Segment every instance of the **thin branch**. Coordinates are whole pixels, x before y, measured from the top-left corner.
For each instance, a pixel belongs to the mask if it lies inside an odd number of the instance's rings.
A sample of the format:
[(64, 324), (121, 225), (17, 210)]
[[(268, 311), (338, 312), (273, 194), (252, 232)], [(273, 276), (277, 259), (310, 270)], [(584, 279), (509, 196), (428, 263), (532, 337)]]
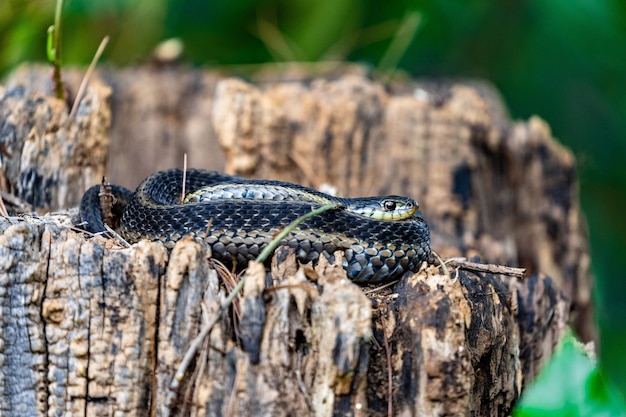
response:
[(445, 259), (445, 264), (461, 269), (476, 272), (496, 274), (509, 276), (520, 279), (523, 279), (526, 272), (526, 268), (518, 268), (495, 264), (486, 264), (471, 262), (464, 259), (466, 258), (451, 258), (446, 260)]
[(377, 286), (373, 288), (366, 290), (363, 291), (364, 294), (367, 295), (372, 293), (379, 292), (384, 289), (391, 286), (395, 285), (400, 280), (398, 279), (392, 281), (382, 285)]

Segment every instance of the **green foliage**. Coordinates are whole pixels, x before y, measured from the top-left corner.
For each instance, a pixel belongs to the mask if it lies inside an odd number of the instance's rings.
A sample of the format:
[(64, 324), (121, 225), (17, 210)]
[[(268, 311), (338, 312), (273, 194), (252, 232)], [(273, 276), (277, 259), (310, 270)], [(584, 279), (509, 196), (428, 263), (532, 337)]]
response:
[(558, 351), (554, 354), (549, 363), (534, 383), (526, 389), (514, 412), (514, 417), (577, 417), (626, 416), (626, 409), (622, 398), (614, 386), (607, 381), (592, 360), (573, 336), (568, 335), (563, 341)]

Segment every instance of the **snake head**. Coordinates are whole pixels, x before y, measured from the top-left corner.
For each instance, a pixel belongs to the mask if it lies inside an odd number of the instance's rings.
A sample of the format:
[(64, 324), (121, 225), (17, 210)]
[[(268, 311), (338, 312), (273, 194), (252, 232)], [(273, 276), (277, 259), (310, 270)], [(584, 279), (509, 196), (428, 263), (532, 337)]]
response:
[(370, 197), (353, 199), (353, 204), (347, 205), (346, 209), (363, 216), (379, 220), (391, 220), (393, 221), (404, 220), (412, 218), (419, 208), (419, 204), (411, 198), (398, 196), (386, 196), (382, 197)]

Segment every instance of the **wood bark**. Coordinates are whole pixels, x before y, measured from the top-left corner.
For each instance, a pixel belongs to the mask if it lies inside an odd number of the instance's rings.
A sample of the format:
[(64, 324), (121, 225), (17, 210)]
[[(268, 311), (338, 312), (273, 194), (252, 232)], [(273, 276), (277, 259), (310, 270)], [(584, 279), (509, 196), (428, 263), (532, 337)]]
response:
[[(66, 105), (36, 94), (49, 88), (39, 69), (23, 68), (0, 91), (2, 116), (3, 173), (11, 191), (42, 211), (74, 206), (85, 188), (101, 178), (84, 178), (68, 192), (58, 192), (59, 182), (50, 182), (41, 188), (56, 199), (36, 198), (29, 186), (16, 186), (27, 163), (8, 169), (17, 160), (39, 161), (44, 157), (26, 145), (29, 132), (50, 132), (37, 148), (42, 152), (53, 146), (76, 151), (85, 157), (67, 166), (92, 167), (87, 172), (105, 172), (108, 121), (111, 148), (125, 151), (111, 156), (143, 175), (180, 164), (179, 155), (185, 150), (196, 158), (209, 150), (223, 149), (223, 166), (231, 173), (293, 181), (317, 187), (330, 183), (343, 195), (400, 194), (416, 197), (430, 226), (434, 249), (443, 256), (479, 256), (483, 261), (528, 267), (527, 280), (442, 266), (434, 260), (388, 288), (360, 288), (347, 280), (337, 253), (335, 264), (299, 265), (286, 249), (278, 249), (270, 271), (252, 262), (243, 294), (211, 330), (180, 379), (175, 378), (183, 359), (203, 327), (216, 316), (227, 293), (224, 272), (214, 264), (207, 249), (189, 238), (179, 242), (170, 254), (160, 244), (143, 242), (127, 249), (98, 237), (86, 238), (76, 230), (76, 210), (56, 215), (0, 218), (0, 415), (387, 415), (507, 415), (524, 386), (533, 379), (552, 352), (569, 318), (578, 319), (579, 328), (589, 330), (589, 255), (579, 206), (573, 156), (551, 138), (548, 126), (539, 119), (510, 123), (496, 93), (483, 83), (409, 82), (384, 86), (359, 74), (301, 81), (250, 83), (200, 71), (139, 69), (101, 72), (76, 119), (49, 125), (42, 113), (52, 121), (64, 118)], [(59, 172), (65, 172), (64, 162), (73, 159), (58, 151), (49, 158)], [(221, 159), (221, 151), (210, 151), (209, 161)], [(191, 166), (215, 169), (192, 158)], [(168, 165), (150, 164), (153, 157)]]

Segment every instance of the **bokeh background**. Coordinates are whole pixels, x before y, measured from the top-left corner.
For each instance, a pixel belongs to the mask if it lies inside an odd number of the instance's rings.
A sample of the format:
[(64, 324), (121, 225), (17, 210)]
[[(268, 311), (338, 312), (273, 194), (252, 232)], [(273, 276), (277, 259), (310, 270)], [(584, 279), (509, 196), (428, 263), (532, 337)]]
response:
[[(582, 204), (588, 223), (596, 285), (596, 316), (600, 331), (602, 371), (626, 393), (626, 215), (620, 211), (626, 208), (626, 75), (626, 2), (622, 0), (444, 0), (433, 1), (397, 0), (393, 2), (365, 0), (66, 0), (63, 8), (62, 63), (87, 65), (105, 34), (111, 37), (101, 62), (123, 66), (147, 63), (155, 47), (165, 39), (178, 38), (184, 46), (183, 60), (189, 64), (223, 68), (236, 72), (253, 71), (264, 64), (289, 61), (318, 62), (352, 61), (362, 63), (383, 75), (402, 74), (409, 76), (481, 78), (491, 81), (501, 92), (513, 118), (525, 118), (537, 114), (549, 122), (557, 139), (574, 151), (578, 161)], [(21, 62), (46, 61), (46, 30), (53, 23), (55, 0), (0, 0), (0, 78)]]

